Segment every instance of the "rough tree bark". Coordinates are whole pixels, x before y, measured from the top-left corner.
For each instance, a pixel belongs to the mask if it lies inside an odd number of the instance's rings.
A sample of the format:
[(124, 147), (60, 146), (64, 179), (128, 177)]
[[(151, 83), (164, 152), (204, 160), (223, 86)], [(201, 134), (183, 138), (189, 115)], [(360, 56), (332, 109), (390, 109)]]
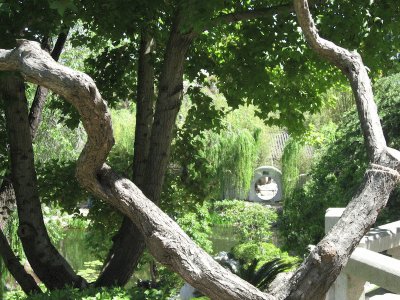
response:
[[(0, 229), (3, 228), (6, 222), (11, 211), (13, 211), (16, 205), (14, 189), (13, 188), (11, 179), (11, 175), (6, 173), (0, 188)], [(29, 124), (30, 124), (32, 140), (34, 140), (38, 128), (40, 123), (44, 104), (46, 98), (48, 94), (48, 90), (44, 87), (38, 86), (36, 90), (35, 96), (32, 103), (29, 114)], [(55, 61), (58, 61), (65, 44), (68, 34), (68, 28), (65, 32), (61, 32), (58, 37), (55, 45), (51, 53), (51, 55)]]
[(3, 229), (8, 219), (10, 214), (15, 208), (15, 196), (14, 191), (12, 186), (11, 177), (10, 175), (6, 175), (3, 179), (2, 183), (0, 187), (0, 230), (4, 230)]
[(370, 162), (370, 167), (365, 174), (363, 183), (347, 207), (340, 220), (313, 250), (305, 261), (287, 282), (285, 289), (281, 286), (276, 294), (279, 299), (322, 299), (329, 288), (347, 262), (352, 252), (366, 232), (375, 221), (379, 212), (386, 204), (390, 193), (399, 184), (400, 152), (387, 146), (383, 133), (373, 96), (371, 84), (365, 67), (360, 56), (357, 52), (351, 52), (319, 37), (318, 32), (312, 19), (306, 0), (295, 0), (294, 5), (298, 20), (307, 41), (315, 52), (338, 67), (349, 79), (355, 98), (366, 147)]
[(66, 285), (81, 287), (85, 286), (85, 282), (81, 277), (76, 275), (65, 259), (61, 256), (52, 244), (48, 235), (43, 219), (38, 191), (31, 137), (31, 131), (28, 120), (27, 101), (25, 95), (25, 84), (22, 78), (18, 75), (10, 73), (4, 73), (1, 82), (0, 96), (3, 100), (5, 104), (5, 110), (8, 138), (10, 146), (11, 172), (13, 185), (16, 198), (19, 223), (18, 234), (20, 238), (27, 258), (35, 273), (49, 289), (62, 288)]
[[(183, 231), (130, 181), (115, 174), (104, 162), (114, 142), (110, 118), (107, 108), (94, 83), (87, 75), (71, 70), (56, 63), (33, 42), (20, 41), (20, 45), (15, 50), (0, 50), (0, 70), (19, 71), (26, 80), (43, 85), (61, 95), (73, 104), (81, 115), (84, 126), (88, 134), (88, 141), (78, 161), (76, 175), (81, 184), (99, 197), (109, 202), (132, 220), (144, 236), (147, 247), (156, 259), (176, 271), (187, 281), (206, 295), (214, 299), (322, 299), (362, 236), (374, 222), (379, 211), (385, 204), (390, 192), (399, 182), (399, 154), (396, 150), (387, 148), (380, 134), (380, 124), (371, 120), (378, 120), (372, 96), (368, 95), (370, 84), (364, 66), (358, 56), (328, 42), (328, 49), (337, 49), (339, 54), (349, 58), (350, 65), (343, 64), (342, 70), (348, 71), (356, 97), (361, 118), (368, 121), (362, 126), (373, 164), (367, 172), (362, 186), (347, 208), (342, 218), (312, 252), (302, 265), (284, 285), (279, 286), (269, 294), (263, 293), (220, 266), (207, 254), (195, 245)], [(307, 30), (315, 31), (312, 22), (304, 23), (302, 18), (311, 20), (305, 1), (295, 0), (299, 21), (308, 38)], [(336, 58), (339, 62), (344, 58)], [(371, 132), (376, 138), (370, 137)]]
[[(19, 260), (13, 253), (11, 248), (6, 239), (5, 238), (2, 242), (3, 251), (0, 253), (4, 259), (5, 263), (9, 270), (25, 292), (38, 292), (40, 291), (35, 282), (30, 279), (31, 277), (24, 269), (19, 267)], [(0, 221), (0, 231), (4, 226), (10, 213), (16, 207), (16, 198), (11, 178), (11, 174), (8, 174), (3, 180), (0, 190), (0, 208), (2, 212), (2, 217)], [(29, 117), (30, 133), (33, 140), (41, 120), (41, 116), (44, 103), (48, 93), (48, 89), (38, 86), (36, 92), (30, 111)], [(59, 58), (67, 38), (68, 30), (59, 34), (58, 38), (51, 54), (52, 58), (57, 61)], [(14, 92), (8, 90), (9, 94), (18, 95), (20, 87), (16, 83)], [(57, 286), (63, 286), (62, 281)], [(4, 237), (3, 231), (0, 236)], [(9, 90), (13, 86), (8, 86)], [(39, 259), (31, 258), (35, 261)]]
[[(138, 62), (138, 81), (136, 111), (136, 123), (134, 147), (133, 172), (133, 181), (141, 190), (143, 185), (144, 176), (146, 169), (150, 143), (151, 127), (153, 122), (154, 106), (154, 68), (151, 59), (151, 54), (154, 44), (154, 40), (146, 31), (142, 32)], [(110, 286), (114, 285), (121, 286), (125, 285), (130, 278), (145, 248), (144, 238), (136, 226), (126, 215), (118, 232), (113, 238), (113, 245), (109, 252), (102, 271), (95, 283), (96, 286)]]
[[(160, 197), (169, 159), (175, 121), (180, 108), (182, 96), (184, 63), (187, 51), (195, 37), (193, 33), (184, 34), (180, 33), (181, 21), (181, 15), (177, 12), (171, 31), (168, 43), (165, 52), (164, 62), (160, 78), (159, 91), (153, 120), (153, 103), (150, 99), (154, 93), (153, 68), (150, 64), (150, 53), (139, 56), (137, 124), (135, 138), (135, 149), (133, 179), (134, 183), (142, 190), (145, 195), (155, 203), (159, 203)], [(129, 279), (145, 248), (144, 238), (134, 223), (125, 217), (120, 229), (115, 237), (115, 242), (108, 256), (112, 258), (107, 263), (104, 273), (108, 270), (116, 270), (106, 278), (102, 273), (95, 285), (124, 285)], [(149, 51), (149, 45), (141, 44), (145, 47), (144, 51)], [(141, 41), (148, 44), (152, 41)]]

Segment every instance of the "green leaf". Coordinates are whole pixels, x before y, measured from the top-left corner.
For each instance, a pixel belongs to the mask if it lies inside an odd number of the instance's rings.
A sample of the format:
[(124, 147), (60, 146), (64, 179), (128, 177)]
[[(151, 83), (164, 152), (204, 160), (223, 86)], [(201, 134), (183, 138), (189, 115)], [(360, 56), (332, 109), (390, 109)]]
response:
[(70, 9), (72, 11), (77, 11), (77, 8), (74, 3), (73, 0), (49, 0), (50, 9), (51, 8), (57, 10), (58, 13), (62, 16), (64, 16), (65, 11), (68, 9)]

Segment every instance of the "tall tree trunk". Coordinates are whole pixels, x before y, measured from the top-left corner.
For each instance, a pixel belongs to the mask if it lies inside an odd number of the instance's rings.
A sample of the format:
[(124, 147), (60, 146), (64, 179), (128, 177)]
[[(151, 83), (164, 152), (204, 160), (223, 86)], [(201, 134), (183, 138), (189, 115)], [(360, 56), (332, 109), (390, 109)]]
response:
[[(180, 29), (181, 17), (178, 12), (172, 27), (164, 58), (164, 62), (159, 85), (159, 93), (156, 105), (153, 124), (152, 122), (153, 112), (153, 103), (151, 99), (154, 94), (153, 68), (150, 61), (149, 45), (150, 41), (142, 40), (139, 61), (138, 84), (138, 100), (135, 142), (135, 150), (133, 176), (134, 183), (142, 190), (149, 199), (158, 204), (160, 197), (169, 159), (175, 121), (180, 108), (183, 88), (183, 75), (186, 53), (196, 34), (181, 34)], [(96, 285), (124, 285), (130, 278), (145, 248), (144, 238), (134, 223), (125, 217), (121, 227), (114, 239), (114, 244), (108, 257), (113, 257), (106, 263), (106, 268), (97, 281)], [(109, 269), (109, 274), (106, 281), (105, 274)]]
[[(1, 214), (0, 219), (0, 230), (2, 230), (8, 219), (10, 212), (16, 207), (16, 201), (15, 194), (11, 178), (11, 174), (7, 174), (3, 180), (0, 189), (0, 210)], [(34, 286), (30, 283), (29, 274), (24, 275), (22, 269), (18, 267), (17, 261), (19, 263), (18, 258), (13, 253), (6, 239), (3, 239), (4, 252), (0, 253), (8, 256), (6, 257), (3, 256), (6, 266), (25, 292), (31, 289), (32, 293), (35, 290)], [(35, 138), (37, 130), (41, 121), (41, 117), (44, 103), (48, 93), (48, 89), (38, 86), (36, 92), (30, 111), (29, 116), (30, 133), (31, 133), (32, 140)], [(52, 52), (51, 55), (56, 61), (59, 59), (67, 38), (69, 29), (60, 33)], [(43, 48), (48, 48), (48, 43), (46, 37), (43, 44)], [(18, 93), (17, 89), (14, 94)], [(1, 235), (4, 236), (4, 235), (1, 231)]]
[[(136, 123), (134, 147), (133, 174), (133, 181), (140, 189), (143, 184), (143, 182), (149, 150), (149, 143), (153, 118), (154, 96), (154, 66), (152, 65), (151, 56), (154, 40), (145, 30), (142, 34), (139, 52), (138, 67), (138, 83), (137, 94), (136, 117)], [(130, 278), (145, 247), (144, 239), (137, 227), (131, 222), (129, 218), (124, 217), (121, 227), (118, 232), (113, 238), (113, 245), (109, 252), (102, 271), (96, 282), (96, 286), (109, 286), (116, 285), (121, 286), (125, 285)]]
[[(15, 194), (13, 188), (10, 174), (7, 173), (4, 179), (0, 188), (0, 229), (3, 227), (8, 218), (9, 214), (15, 207), (16, 203), (15, 198)], [(35, 96), (32, 103), (29, 114), (29, 124), (30, 124), (32, 140), (34, 140), (42, 118), (42, 113), (45, 101), (48, 94), (48, 89), (38, 86), (36, 90)], [(55, 45), (51, 53), (54, 60), (58, 61), (63, 49), (68, 35), (69, 29), (66, 30), (60, 33), (58, 37)], [(48, 47), (47, 37), (42, 44), (43, 49)]]
[(28, 260), (36, 274), (49, 289), (62, 288), (67, 285), (79, 287), (85, 286), (85, 281), (81, 277), (76, 275), (65, 259), (61, 256), (52, 244), (48, 235), (43, 219), (37, 186), (37, 181), (34, 163), (34, 158), (31, 137), (31, 132), (28, 119), (27, 101), (25, 95), (25, 87), (23, 79), (20, 76), (9, 73), (2, 76), (1, 81), (1, 97), (6, 105), (5, 111), (8, 137), (10, 146), (11, 170), (12, 180), (16, 198), (18, 215), (20, 224), (19, 225), (18, 233)]

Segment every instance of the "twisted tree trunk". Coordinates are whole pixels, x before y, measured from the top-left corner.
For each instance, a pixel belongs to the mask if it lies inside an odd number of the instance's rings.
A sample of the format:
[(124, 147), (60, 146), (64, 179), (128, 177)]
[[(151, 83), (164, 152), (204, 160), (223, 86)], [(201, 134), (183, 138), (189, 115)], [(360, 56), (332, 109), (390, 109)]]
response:
[[(22, 109), (26, 109), (26, 101), (25, 96), (21, 94), (25, 92), (24, 83), (20, 81), (20, 77), (1, 79), (4, 85), (2, 93), (5, 101), (9, 101), (8, 97), (16, 98), (12, 100), (13, 104), (18, 105), (17, 111), (9, 111), (7, 126), (10, 127), (21, 128), (16, 115), (13, 114), (16, 112), (23, 113)], [(1, 241), (4, 248), (1, 253), (7, 267), (25, 292), (36, 292), (40, 291), (36, 284), (32, 283), (31, 277), (24, 269), (19, 267), (19, 260), (13, 253), (11, 248), (6, 239)], [(13, 185), (11, 173), (3, 179), (0, 191), (0, 209), (2, 212), (2, 217), (0, 221), (0, 229), (2, 229), (10, 214), (16, 205), (16, 197)], [(31, 108), (29, 116), (30, 135), (33, 140), (39, 125), (41, 121), (41, 117), (44, 104), (48, 91), (45, 87), (38, 86), (36, 92)], [(51, 54), (52, 58), (57, 61), (59, 58), (67, 38), (68, 30), (59, 34), (55, 45)], [(37, 194), (36, 185), (36, 178), (25, 178), (30, 172), (25, 173), (22, 169), (20, 174), (25, 182), (29, 182), (29, 186), (33, 182), (35, 186), (24, 190), (25, 196), (28, 198), (32, 197), (39, 199), (37, 195), (27, 195), (34, 190)], [(60, 276), (60, 277), (48, 278), (43, 282), (48, 283), (48, 288), (65, 286), (64, 278)], [(28, 145), (28, 139), (26, 143), (18, 145), (19, 150), (31, 153), (32, 144)], [(35, 251), (30, 251), (29, 259), (35, 262), (39, 261), (43, 258), (35, 257)], [(50, 249), (50, 253), (54, 252), (54, 257), (60, 256), (52, 245), (47, 249)], [(46, 232), (39, 232), (39, 234), (45, 238), (46, 243), (50, 243)], [(14, 130), (8, 135), (18, 136), (20, 133)], [(38, 221), (37, 225), (41, 229), (38, 231), (46, 231)], [(44, 273), (43, 270), (35, 270), (36, 274)], [(81, 281), (73, 272), (68, 265), (70, 272)], [(15, 78), (15, 85), (9, 82)], [(63, 264), (63, 258), (58, 262)], [(69, 285), (74, 281), (68, 280)], [(25, 116), (19, 119), (20, 123)], [(22, 211), (26, 211), (26, 208), (21, 208)], [(35, 269), (36, 264), (31, 264)], [(26, 202), (20, 202), (23, 206)], [(22, 188), (19, 185), (20, 193)], [(1, 232), (2, 238), (5, 235)], [(29, 218), (29, 216), (25, 216), (25, 219)], [(44, 254), (39, 251), (39, 255)], [(60, 272), (64, 272), (61, 267)], [(52, 254), (47, 258), (51, 258)], [(24, 147), (31, 147), (29, 149)], [(15, 166), (15, 160), (13, 165)]]
[(95, 195), (105, 200), (117, 208), (131, 219), (143, 234), (147, 247), (154, 257), (180, 274), (190, 283), (212, 298), (219, 299), (273, 299), (222, 267), (192, 241), (182, 230), (179, 226), (164, 213), (137, 188), (132, 182), (115, 174), (104, 162), (114, 142), (112, 131), (110, 114), (92, 79), (85, 74), (71, 70), (54, 62), (46, 52), (42, 51), (37, 43), (20, 40), (20, 46), (13, 50), (0, 50), (0, 70), (12, 70), (20, 72), (28, 81), (45, 86), (62, 96), (75, 106), (81, 116), (84, 127), (88, 134), (88, 140), (78, 160), (76, 175), (81, 184)]
[(307, 41), (315, 52), (339, 68), (349, 80), (354, 94), (366, 147), (370, 162), (370, 168), (366, 171), (363, 183), (356, 194), (346, 208), (341, 218), (326, 236), (318, 244), (301, 266), (285, 284), (284, 289), (281, 285), (275, 291), (279, 299), (321, 299), (339, 274), (341, 270), (346, 264), (351, 254), (363, 236), (375, 222), (379, 212), (386, 204), (391, 191), (399, 184), (400, 152), (387, 146), (383, 133), (373, 96), (372, 87), (365, 67), (360, 56), (357, 52), (351, 52), (334, 44), (320, 37), (311, 16), (308, 6), (307, 0), (294, 0), (294, 5), (298, 20)]

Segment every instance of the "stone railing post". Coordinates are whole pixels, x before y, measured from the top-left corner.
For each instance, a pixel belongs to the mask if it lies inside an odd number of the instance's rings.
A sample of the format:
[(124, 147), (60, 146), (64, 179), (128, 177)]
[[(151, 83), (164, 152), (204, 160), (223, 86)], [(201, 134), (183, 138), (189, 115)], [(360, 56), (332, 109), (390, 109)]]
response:
[[(337, 279), (331, 287), (326, 295), (325, 300), (365, 300), (365, 295), (364, 286), (366, 282), (358, 277), (341, 272)], [(327, 233), (336, 223), (344, 212), (344, 208), (328, 208), (325, 215), (325, 233)]]

